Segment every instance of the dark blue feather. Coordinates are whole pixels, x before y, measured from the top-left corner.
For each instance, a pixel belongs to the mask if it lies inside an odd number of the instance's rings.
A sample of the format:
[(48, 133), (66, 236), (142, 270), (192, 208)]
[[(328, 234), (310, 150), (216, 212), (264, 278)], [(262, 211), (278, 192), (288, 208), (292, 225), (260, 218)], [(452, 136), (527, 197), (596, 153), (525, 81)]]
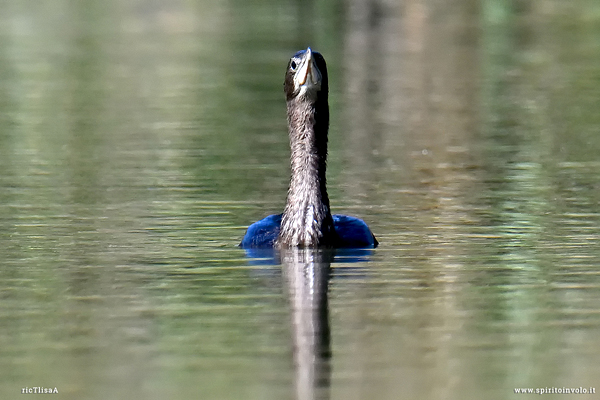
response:
[[(365, 222), (359, 218), (337, 214), (332, 216), (337, 237), (335, 248), (372, 248), (376, 247), (378, 243)], [(280, 229), (282, 214), (271, 215), (250, 225), (240, 245), (243, 248), (272, 248), (278, 236)]]

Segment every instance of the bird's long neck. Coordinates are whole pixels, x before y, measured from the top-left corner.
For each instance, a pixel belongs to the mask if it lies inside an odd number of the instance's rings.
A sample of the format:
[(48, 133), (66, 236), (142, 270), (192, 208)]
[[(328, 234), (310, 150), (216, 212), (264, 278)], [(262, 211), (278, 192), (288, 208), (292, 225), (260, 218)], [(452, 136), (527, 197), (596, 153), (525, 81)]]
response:
[(285, 247), (310, 247), (331, 245), (335, 236), (332, 217), (330, 211), (326, 183), (327, 134), (329, 122), (329, 115), (327, 102), (311, 102), (301, 98), (288, 100), (288, 119), (291, 153), (291, 178), (286, 205), (283, 215), (278, 244)]

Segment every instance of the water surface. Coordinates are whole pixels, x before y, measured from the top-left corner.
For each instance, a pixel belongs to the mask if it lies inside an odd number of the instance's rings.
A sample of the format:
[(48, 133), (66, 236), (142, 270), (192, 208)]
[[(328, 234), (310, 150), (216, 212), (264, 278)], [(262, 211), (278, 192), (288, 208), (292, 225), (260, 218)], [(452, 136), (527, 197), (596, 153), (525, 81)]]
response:
[[(474, 0), (381, 2), (230, 2), (107, 1), (31, 3), (5, 0), (0, 22), (0, 398), (17, 398), (25, 387), (57, 387), (64, 399), (309, 399), (496, 399), (519, 398), (514, 388), (600, 387), (600, 184), (600, 7), (590, 1), (513, 3)], [(311, 252), (283, 254), (279, 266), (250, 261), (237, 245), (250, 223), (283, 209), (288, 180), (288, 144), (282, 83), (288, 56), (309, 45), (323, 53), (329, 64), (332, 115), (328, 180), (333, 211), (363, 217), (382, 243), (373, 253), (358, 260)], [(557, 393), (543, 398), (571, 398)]]

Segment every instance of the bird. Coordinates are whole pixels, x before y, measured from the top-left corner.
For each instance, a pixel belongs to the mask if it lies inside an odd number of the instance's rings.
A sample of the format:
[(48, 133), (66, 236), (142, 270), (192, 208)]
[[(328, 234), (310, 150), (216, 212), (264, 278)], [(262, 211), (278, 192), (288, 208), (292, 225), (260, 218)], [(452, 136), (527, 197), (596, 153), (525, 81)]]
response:
[(365, 222), (359, 218), (340, 214), (332, 215), (326, 185), (326, 171), (329, 118), (328, 89), (328, 77), (325, 59), (320, 53), (309, 48), (296, 52), (288, 62), (283, 86), (286, 97), (288, 129), (291, 152), (291, 175), (285, 208), (282, 214), (274, 214), (256, 222), (249, 226), (240, 244), (241, 248), (374, 248), (378, 246), (377, 240)]

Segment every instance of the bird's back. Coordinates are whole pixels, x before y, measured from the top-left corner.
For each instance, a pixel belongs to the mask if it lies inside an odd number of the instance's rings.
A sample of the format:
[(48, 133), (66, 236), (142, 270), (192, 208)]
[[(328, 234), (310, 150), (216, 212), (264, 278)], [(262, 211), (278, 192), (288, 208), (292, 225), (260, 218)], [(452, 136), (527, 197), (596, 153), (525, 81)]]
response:
[[(372, 248), (377, 247), (378, 243), (374, 236), (364, 221), (358, 218), (339, 214), (334, 214), (333, 219), (337, 239), (333, 247), (340, 248)], [(279, 234), (281, 224), (282, 214), (274, 214), (252, 224), (248, 229), (240, 245), (243, 248), (273, 248)]]

